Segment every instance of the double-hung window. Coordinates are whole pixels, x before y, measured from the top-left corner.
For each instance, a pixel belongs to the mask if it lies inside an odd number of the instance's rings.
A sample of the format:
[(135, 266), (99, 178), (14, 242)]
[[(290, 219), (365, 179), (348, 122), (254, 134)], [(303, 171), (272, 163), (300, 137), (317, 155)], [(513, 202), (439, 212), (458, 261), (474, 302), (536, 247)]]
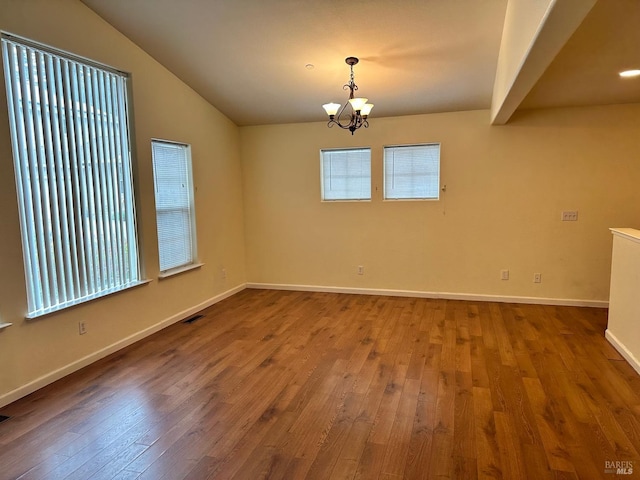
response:
[(321, 180), (322, 200), (329, 201), (352, 200), (371, 200), (371, 148), (352, 148), (350, 149), (331, 149), (321, 150)]
[(135, 285), (140, 283), (128, 112), (128, 75), (113, 69), (15, 36), (2, 34), (2, 52), (16, 180), (28, 298), (28, 317), (34, 317)]
[(384, 147), (384, 199), (432, 199), (437, 200), (439, 196), (440, 170), (440, 144), (423, 144), (421, 145), (412, 145), (390, 146)]
[(160, 271), (162, 276), (197, 266), (196, 259), (196, 231), (190, 145), (160, 140), (152, 140), (152, 150), (155, 190), (157, 227)]

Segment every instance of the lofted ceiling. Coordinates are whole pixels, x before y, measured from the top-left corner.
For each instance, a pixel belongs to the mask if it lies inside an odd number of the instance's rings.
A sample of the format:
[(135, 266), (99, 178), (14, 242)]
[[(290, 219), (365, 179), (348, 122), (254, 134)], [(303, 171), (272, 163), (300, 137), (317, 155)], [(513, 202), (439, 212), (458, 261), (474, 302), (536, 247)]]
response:
[[(507, 9), (507, 0), (285, 0), (81, 0), (240, 126), (326, 120), (321, 105), (330, 101), (343, 103), (348, 95), (341, 87), (349, 80), (349, 67), (343, 62), (347, 56), (357, 56), (361, 61), (354, 69), (360, 95), (375, 104), (371, 117), (380, 117), (491, 108), (495, 81)], [(625, 68), (640, 68), (640, 0), (598, 0), (559, 50), (548, 52), (543, 67), (517, 101), (517, 106), (527, 108), (618, 103), (640, 102), (640, 79), (620, 80), (618, 71)], [(541, 3), (545, 0), (516, 0)]]
[(640, 77), (629, 79), (620, 78), (618, 72), (629, 69), (640, 69), (640, 0), (599, 0), (555, 58), (521, 104), (521, 108), (535, 108), (633, 103), (640, 103)]

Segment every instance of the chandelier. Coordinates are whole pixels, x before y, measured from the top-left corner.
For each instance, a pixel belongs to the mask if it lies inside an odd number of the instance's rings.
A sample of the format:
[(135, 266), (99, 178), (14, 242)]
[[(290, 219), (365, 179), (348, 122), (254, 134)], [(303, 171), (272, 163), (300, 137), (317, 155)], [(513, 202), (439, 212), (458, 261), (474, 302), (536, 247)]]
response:
[[(367, 118), (374, 105), (367, 102), (368, 98), (354, 98), (354, 91), (358, 90), (358, 86), (354, 83), (354, 77), (353, 66), (359, 62), (359, 59), (355, 57), (349, 57), (344, 60), (350, 67), (350, 81), (342, 87), (344, 90), (349, 89), (350, 92), (348, 101), (343, 105), (335, 103), (329, 103), (322, 106), (329, 116), (328, 127), (332, 127), (334, 124), (343, 129), (348, 129), (353, 136), (355, 131), (363, 126), (367, 128), (369, 125)], [(350, 110), (345, 111), (348, 105), (350, 105)]]

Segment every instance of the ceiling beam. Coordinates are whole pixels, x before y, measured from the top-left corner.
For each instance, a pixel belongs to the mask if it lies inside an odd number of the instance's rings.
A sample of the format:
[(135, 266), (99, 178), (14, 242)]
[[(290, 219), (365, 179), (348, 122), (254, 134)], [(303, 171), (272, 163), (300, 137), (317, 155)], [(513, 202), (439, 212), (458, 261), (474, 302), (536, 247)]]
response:
[(507, 7), (492, 100), (491, 115), (491, 125), (501, 125), (507, 123), (515, 111), (561, 49), (582, 22), (597, 0), (509, 0)]

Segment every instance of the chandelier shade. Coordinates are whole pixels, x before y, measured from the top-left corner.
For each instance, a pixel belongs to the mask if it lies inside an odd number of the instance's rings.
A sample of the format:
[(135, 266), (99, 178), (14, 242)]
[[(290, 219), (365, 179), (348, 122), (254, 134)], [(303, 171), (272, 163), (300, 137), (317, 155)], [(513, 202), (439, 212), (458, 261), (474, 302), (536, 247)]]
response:
[(328, 115), (332, 116), (336, 115), (341, 106), (340, 104), (334, 103), (329, 103), (324, 105), (323, 106), (323, 107)]
[(368, 98), (355, 97), (354, 92), (359, 89), (354, 80), (354, 73), (353, 68), (360, 60), (355, 57), (349, 57), (344, 60), (350, 67), (350, 79), (348, 83), (343, 86), (343, 90), (349, 90), (349, 98), (343, 105), (331, 102), (323, 105), (323, 107), (329, 116), (328, 127), (336, 125), (343, 129), (347, 129), (353, 135), (356, 130), (362, 127), (368, 128), (369, 124), (367, 119), (374, 105), (368, 102)]

